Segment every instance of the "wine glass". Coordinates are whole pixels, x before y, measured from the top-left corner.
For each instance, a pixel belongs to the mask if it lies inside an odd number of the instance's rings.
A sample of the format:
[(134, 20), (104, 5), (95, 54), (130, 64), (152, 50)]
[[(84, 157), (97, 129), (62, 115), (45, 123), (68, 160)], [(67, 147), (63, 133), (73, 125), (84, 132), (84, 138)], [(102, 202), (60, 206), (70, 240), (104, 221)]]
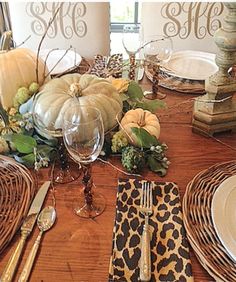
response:
[(82, 165), (84, 173), (83, 180), (84, 188), (74, 201), (74, 211), (78, 216), (86, 218), (93, 218), (101, 214), (105, 207), (105, 199), (100, 193), (92, 191), (93, 182), (91, 174), (91, 163), (94, 162), (99, 155), (102, 149), (104, 141), (104, 129), (102, 117), (100, 112), (97, 108), (88, 106), (83, 106), (78, 103), (67, 110), (64, 115), (63, 136), (65, 145), (69, 153), (74, 160)]
[(70, 164), (63, 140), (62, 133), (62, 121), (63, 112), (61, 108), (57, 106), (53, 106), (52, 104), (48, 103), (41, 103), (42, 98), (41, 94), (37, 94), (34, 99), (32, 112), (33, 120), (35, 127), (36, 131), (43, 137), (49, 139), (52, 137), (57, 138), (58, 142), (57, 152), (58, 152), (59, 165), (54, 166), (52, 173), (53, 173), (52, 177), (54, 182), (63, 184), (64, 183), (68, 183), (73, 181), (77, 179), (80, 175), (80, 171), (77, 166)]
[(172, 38), (161, 35), (152, 35), (154, 36), (149, 36), (144, 39), (143, 52), (145, 60), (145, 64), (152, 67), (153, 72), (152, 87), (152, 91), (145, 91), (144, 93), (145, 97), (149, 98), (150, 99), (155, 99), (157, 98), (162, 99), (166, 97), (166, 95), (159, 92), (158, 93), (159, 73), (161, 64), (168, 61), (170, 58), (172, 53), (173, 47)]
[(139, 51), (141, 46), (141, 41), (142, 33), (140, 25), (136, 24), (127, 24), (123, 26), (122, 42), (125, 50), (129, 56), (129, 72), (128, 76), (130, 80), (135, 80), (136, 59), (136, 55)]

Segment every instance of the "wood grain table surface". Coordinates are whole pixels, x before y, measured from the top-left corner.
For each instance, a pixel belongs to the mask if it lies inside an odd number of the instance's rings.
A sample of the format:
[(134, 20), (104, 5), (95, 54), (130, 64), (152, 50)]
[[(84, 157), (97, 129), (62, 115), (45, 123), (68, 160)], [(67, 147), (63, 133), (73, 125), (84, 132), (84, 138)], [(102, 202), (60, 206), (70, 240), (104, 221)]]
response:
[[(108, 272), (112, 241), (112, 233), (114, 222), (117, 185), (118, 177), (128, 177), (107, 164), (96, 161), (93, 166), (93, 177), (96, 189), (106, 197), (106, 208), (103, 214), (93, 220), (79, 218), (72, 212), (72, 200), (81, 188), (81, 177), (72, 183), (55, 186), (57, 221), (53, 228), (44, 235), (39, 253), (29, 281), (41, 281), (48, 282), (55, 281), (104, 282), (108, 280)], [(167, 95), (165, 101), (169, 108), (160, 112), (161, 132), (160, 140), (168, 144), (167, 155), (171, 163), (167, 174), (163, 179), (148, 170), (143, 173), (143, 177), (151, 180), (166, 181), (173, 181), (178, 184), (182, 199), (187, 185), (197, 173), (215, 164), (236, 159), (236, 133), (223, 133), (216, 136), (217, 140), (229, 144), (230, 148), (215, 139), (204, 137), (192, 132), (191, 124), (193, 100), (195, 96), (188, 94), (183, 94), (173, 91), (162, 89)], [(194, 279), (198, 282), (205, 282), (214, 281), (199, 263), (191, 248), (191, 256)], [(10, 244), (0, 256), (0, 272), (2, 272), (20, 237), (19, 231)], [(17, 280), (38, 232), (37, 225), (27, 241), (26, 248), (19, 266), (15, 281)], [(39, 173), (39, 179), (40, 183), (49, 178), (49, 169), (42, 169)], [(122, 169), (119, 158), (113, 157), (108, 160), (116, 166)], [(44, 206), (52, 204), (52, 195), (49, 191)], [(152, 87), (144, 78), (143, 88)]]

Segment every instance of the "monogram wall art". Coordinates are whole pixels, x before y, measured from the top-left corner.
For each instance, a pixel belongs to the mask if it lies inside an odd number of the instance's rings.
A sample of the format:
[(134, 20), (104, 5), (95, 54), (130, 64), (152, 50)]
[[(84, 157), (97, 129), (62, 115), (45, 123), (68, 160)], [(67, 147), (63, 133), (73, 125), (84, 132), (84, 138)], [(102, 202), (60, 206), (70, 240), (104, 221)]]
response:
[(36, 50), (40, 41), (47, 28), (49, 22), (52, 17), (60, 5), (60, 9), (47, 32), (42, 45), (42, 49), (53, 49), (51, 48), (68, 49), (71, 45), (82, 57), (91, 58), (96, 54), (109, 55), (109, 2), (29, 2), (14, 2), (10, 1), (9, 4), (12, 23), (13, 35), (17, 45), (21, 44), (29, 36), (31, 37), (25, 42), (23, 47), (25, 47)]
[(167, 20), (163, 27), (163, 33), (169, 36), (173, 37), (177, 36), (181, 39), (186, 39), (192, 35), (198, 39), (203, 39), (208, 35), (212, 36), (217, 29), (221, 27), (221, 21), (219, 17), (222, 13), (224, 9), (223, 3), (207, 3), (195, 2), (193, 3), (168, 3), (164, 5), (161, 10), (161, 14), (163, 18)]
[(182, 2), (154, 3), (148, 2), (150, 3), (143, 3), (142, 8), (142, 15), (141, 20), (144, 27), (144, 32), (146, 35), (157, 34), (163, 34), (172, 37), (175, 51), (180, 50), (187, 50), (185, 49), (203, 51), (216, 52), (216, 46), (214, 43), (213, 36), (216, 30), (221, 27), (225, 12), (224, 5), (219, 2)]
[(41, 36), (45, 33), (48, 23), (48, 15), (51, 19), (60, 5), (59, 11), (55, 19), (47, 32), (47, 36), (51, 38), (55, 38), (59, 33), (66, 39), (70, 39), (74, 36), (80, 37), (84, 37), (87, 32), (87, 24), (83, 19), (86, 13), (86, 4), (79, 2), (68, 3), (40, 2), (29, 2), (26, 6), (26, 14), (32, 19), (30, 24), (32, 33), (36, 35)]

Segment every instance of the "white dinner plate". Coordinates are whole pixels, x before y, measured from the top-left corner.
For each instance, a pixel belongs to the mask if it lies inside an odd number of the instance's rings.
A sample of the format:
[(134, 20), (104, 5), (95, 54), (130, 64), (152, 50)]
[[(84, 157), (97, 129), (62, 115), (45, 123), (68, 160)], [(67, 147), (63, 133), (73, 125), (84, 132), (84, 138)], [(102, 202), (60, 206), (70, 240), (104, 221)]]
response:
[(47, 59), (46, 64), (51, 75), (52, 74), (53, 75), (62, 73), (74, 67), (79, 65), (82, 59), (80, 55), (72, 50), (68, 50), (68, 51), (60, 49), (58, 50), (52, 50), (50, 53), (50, 49), (42, 49), (44, 50), (40, 50), (40, 57), (45, 61), (47, 57)]
[(212, 202), (212, 207), (211, 212), (214, 226), (217, 234), (220, 240), (228, 253), (232, 259), (236, 262), (236, 174), (235, 176), (230, 177), (223, 181), (216, 191), (213, 197)]
[(181, 78), (193, 80), (204, 80), (213, 74), (219, 69), (215, 62), (215, 54), (203, 52), (186, 50), (184, 51), (174, 52), (171, 57), (169, 61), (163, 64), (164, 68), (163, 70), (167, 73), (175, 76)]

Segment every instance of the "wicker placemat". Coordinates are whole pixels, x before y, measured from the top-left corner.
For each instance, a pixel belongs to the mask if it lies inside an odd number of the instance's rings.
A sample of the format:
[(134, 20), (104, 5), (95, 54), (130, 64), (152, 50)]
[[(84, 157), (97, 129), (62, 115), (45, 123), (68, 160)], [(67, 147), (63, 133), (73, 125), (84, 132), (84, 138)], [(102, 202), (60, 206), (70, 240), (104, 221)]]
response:
[[(205, 85), (204, 81), (191, 80), (182, 78), (176, 77), (165, 72), (161, 70), (159, 74), (159, 85), (165, 88), (188, 94), (204, 94), (205, 92)], [(145, 66), (145, 73), (148, 79), (152, 81), (153, 77), (153, 71), (151, 66)]]
[(20, 226), (23, 219), (26, 215), (35, 192), (35, 182), (33, 177), (31, 173), (21, 164), (17, 163), (11, 158), (0, 155), (0, 254), (10, 241)]
[(193, 179), (187, 186), (183, 201), (183, 209), (184, 223), (189, 241), (194, 251), (200, 262), (212, 277), (218, 281), (220, 280), (230, 282), (236, 281), (236, 269), (235, 264), (230, 257), (218, 237), (214, 227), (211, 212), (212, 198), (217, 189), (222, 182), (229, 177), (236, 174), (236, 161), (233, 161), (224, 163), (217, 164), (204, 171), (203, 171), (196, 175)]

